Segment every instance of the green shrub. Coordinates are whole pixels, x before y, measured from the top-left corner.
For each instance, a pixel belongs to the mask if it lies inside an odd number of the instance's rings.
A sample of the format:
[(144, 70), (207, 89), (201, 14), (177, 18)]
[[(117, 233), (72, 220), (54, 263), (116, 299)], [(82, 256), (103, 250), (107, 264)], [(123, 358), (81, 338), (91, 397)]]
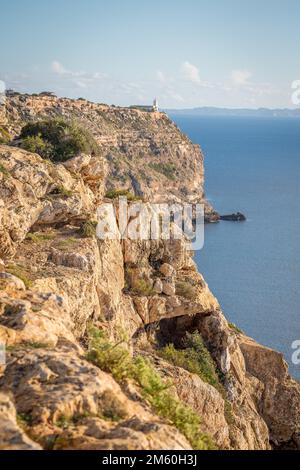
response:
[(224, 391), (219, 379), (215, 363), (205, 345), (200, 334), (196, 332), (192, 334), (187, 333), (185, 341), (185, 349), (176, 349), (172, 343), (168, 345), (158, 351), (160, 356), (176, 366), (182, 367), (192, 373), (196, 374), (205, 382), (213, 386), (219, 391)]
[(47, 159), (51, 159), (51, 156), (54, 152), (54, 148), (52, 144), (42, 138), (41, 134), (37, 134), (39, 135), (27, 136), (22, 139), (21, 145), (22, 146), (20, 147), (29, 152), (38, 154), (42, 157)]
[(215, 448), (211, 438), (201, 432), (201, 420), (194, 410), (173, 396), (169, 389), (172, 384), (164, 382), (162, 378), (150, 361), (138, 355), (134, 361), (134, 366), (133, 377), (140, 386), (144, 397), (154, 409), (158, 415), (170, 421), (188, 440), (195, 450), (207, 450)]
[(193, 300), (196, 296), (196, 290), (195, 288), (190, 282), (186, 281), (180, 281), (176, 282), (176, 294), (180, 296), (187, 298), (185, 299)]
[(116, 344), (113, 344), (109, 342), (104, 332), (93, 327), (88, 329), (89, 339), (89, 344), (87, 356), (88, 360), (99, 367), (102, 370), (106, 372), (111, 373), (116, 380), (120, 381), (131, 375), (132, 363), (131, 357), (128, 350), (124, 346), (123, 340)]
[(233, 420), (231, 405), (227, 398), (225, 388), (221, 382), (219, 373), (215, 363), (205, 345), (201, 336), (198, 332), (192, 334), (186, 333), (185, 349), (175, 349), (174, 345), (170, 344), (159, 350), (158, 349), (158, 354), (163, 358), (175, 366), (180, 367), (192, 373), (196, 374), (205, 382), (213, 386), (222, 396), (224, 400), (224, 413), (227, 423), (231, 424)]
[(150, 163), (149, 166), (150, 168), (159, 173), (162, 174), (169, 179), (174, 181), (175, 179), (175, 175), (176, 167), (174, 164), (168, 163)]
[(106, 197), (110, 199), (115, 199), (122, 196), (126, 197), (128, 201), (136, 201), (141, 200), (141, 197), (133, 194), (128, 190), (124, 189), (125, 190), (121, 189), (117, 190), (113, 189), (108, 191), (105, 196)]
[(104, 333), (94, 328), (89, 328), (89, 347), (87, 355), (87, 359), (105, 371), (111, 373), (117, 381), (121, 382), (127, 378), (132, 379), (139, 385), (144, 398), (153, 408), (157, 414), (171, 422), (189, 441), (194, 449), (201, 450), (213, 449), (214, 445), (209, 437), (201, 432), (200, 427), (201, 423), (199, 417), (191, 408), (175, 398), (169, 390), (172, 384), (169, 382), (165, 382), (149, 360), (139, 356), (132, 358), (126, 348), (120, 343), (113, 345), (107, 338)]
[(63, 162), (75, 156), (80, 153), (97, 154), (99, 149), (97, 144), (91, 133), (75, 122), (66, 121), (62, 118), (49, 119), (27, 124), (23, 128), (19, 137), (21, 147), (32, 152), (39, 154), (42, 158), (49, 159), (54, 162)]

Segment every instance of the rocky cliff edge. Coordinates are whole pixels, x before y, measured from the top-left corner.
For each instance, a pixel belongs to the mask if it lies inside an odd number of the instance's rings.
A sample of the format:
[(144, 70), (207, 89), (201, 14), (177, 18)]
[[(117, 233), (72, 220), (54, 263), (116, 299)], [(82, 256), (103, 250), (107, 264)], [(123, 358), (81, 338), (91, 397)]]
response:
[[(165, 115), (97, 105), (85, 101), (17, 95), (8, 100), (3, 126), (14, 137), (26, 121), (46, 116), (61, 115), (84, 122), (92, 131), (102, 148), (101, 156), (81, 155), (65, 163), (54, 164), (35, 154), (7, 145), (0, 145), (0, 342), (6, 346), (6, 363), (1, 367), (0, 386), (0, 449), (183, 449), (198, 448), (247, 449), (300, 448), (300, 385), (290, 377), (282, 355), (258, 344), (227, 322), (218, 303), (199, 272), (183, 240), (159, 241), (99, 240), (90, 228), (98, 206), (106, 201), (105, 195), (110, 188), (126, 187), (147, 199), (155, 194), (157, 201), (169, 194), (175, 198), (197, 201), (204, 200), (202, 155)], [(120, 373), (117, 363), (108, 368), (108, 358), (121, 346), (127, 351), (126, 362), (132, 365)], [(91, 343), (91, 331), (105, 332), (106, 342), (97, 350)], [(170, 414), (164, 407), (166, 400), (181, 410), (187, 420), (182, 424), (177, 413)], [(203, 343), (186, 349), (185, 340), (195, 334)], [(162, 166), (168, 161), (170, 165), (179, 160), (171, 174)], [(168, 384), (168, 392), (161, 388), (160, 381)], [(147, 372), (145, 364), (151, 364), (151, 378)], [(101, 362), (103, 349), (107, 355), (107, 361)], [(157, 394), (151, 395), (154, 386)]]

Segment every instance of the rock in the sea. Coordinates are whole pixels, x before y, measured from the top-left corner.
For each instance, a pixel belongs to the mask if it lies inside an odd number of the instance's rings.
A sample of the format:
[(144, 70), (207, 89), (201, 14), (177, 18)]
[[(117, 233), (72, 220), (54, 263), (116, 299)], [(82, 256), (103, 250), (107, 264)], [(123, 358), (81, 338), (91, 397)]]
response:
[(227, 215), (222, 215), (220, 216), (220, 220), (229, 221), (244, 221), (246, 220), (246, 216), (243, 214), (239, 212), (235, 213)]

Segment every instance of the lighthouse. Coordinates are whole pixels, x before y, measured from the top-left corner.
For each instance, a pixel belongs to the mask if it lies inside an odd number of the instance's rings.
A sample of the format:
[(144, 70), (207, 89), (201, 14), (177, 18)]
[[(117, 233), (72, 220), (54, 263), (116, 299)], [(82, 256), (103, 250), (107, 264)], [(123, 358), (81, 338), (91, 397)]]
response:
[(153, 102), (153, 110), (154, 112), (158, 112), (159, 110), (158, 105), (158, 101), (156, 97)]

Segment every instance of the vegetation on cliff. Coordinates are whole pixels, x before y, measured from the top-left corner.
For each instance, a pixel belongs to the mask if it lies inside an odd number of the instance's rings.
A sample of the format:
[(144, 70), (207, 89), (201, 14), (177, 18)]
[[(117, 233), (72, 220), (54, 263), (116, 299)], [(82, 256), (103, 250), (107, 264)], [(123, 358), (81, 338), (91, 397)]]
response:
[(10, 140), (11, 138), (9, 133), (6, 128), (0, 126), (0, 144), (7, 144)]
[(176, 398), (174, 396), (170, 390), (172, 386), (171, 382), (165, 382), (149, 360), (138, 354), (132, 358), (128, 350), (124, 345), (124, 341), (114, 344), (109, 341), (104, 332), (93, 327), (89, 328), (89, 347), (87, 355), (87, 359), (102, 370), (112, 374), (115, 379), (120, 383), (128, 379), (133, 380), (141, 389), (142, 396), (154, 409), (157, 414), (170, 421), (188, 440), (194, 449), (201, 450), (213, 449), (214, 445), (209, 436), (201, 432), (201, 421), (199, 416), (189, 407)]
[[(0, 337), (6, 346), (7, 364), (1, 371), (0, 390), (0, 447), (7, 449), (64, 449), (101, 450), (105, 449), (182, 450), (211, 448), (209, 434), (219, 449), (269, 449), (270, 445), (299, 448), (300, 388), (288, 375), (287, 367), (281, 355), (252, 341), (228, 323), (202, 276), (196, 270), (190, 252), (182, 241), (161, 241), (95, 240), (95, 220), (97, 208), (105, 199), (108, 189), (113, 199), (123, 191), (139, 195), (146, 200), (166, 201), (168, 195), (191, 201), (203, 200), (203, 159), (200, 151), (161, 113), (141, 113), (137, 111), (54, 97), (21, 96), (7, 97), (6, 104), (8, 130), (18, 146), (17, 137), (28, 120), (53, 121), (53, 116), (60, 114), (71, 123), (78, 120), (95, 135), (101, 149), (98, 155), (80, 155), (58, 165), (62, 154), (44, 161), (37, 155), (11, 145), (0, 145)], [(174, 162), (179, 178), (173, 181), (148, 165), (154, 163)], [(48, 146), (50, 137), (37, 134), (21, 138), (34, 137), (39, 144)], [(184, 343), (185, 333), (195, 330), (200, 334)], [(158, 353), (158, 338), (171, 345)], [(92, 322), (94, 328), (87, 345), (86, 330)], [(94, 327), (108, 329), (111, 341)], [(127, 338), (118, 343), (120, 329), (126, 332)], [(201, 337), (209, 348), (215, 363), (204, 346)], [(70, 134), (60, 129), (64, 141)]]
[(192, 333), (194, 334), (187, 333), (186, 336), (184, 349), (176, 349), (173, 344), (169, 344), (158, 351), (160, 356), (162, 357), (172, 364), (185, 369), (192, 373), (197, 374), (204, 381), (215, 387), (219, 391), (224, 391), (218, 376), (216, 365), (204, 343), (201, 336), (198, 332)]
[(68, 121), (62, 118), (49, 119), (26, 124), (22, 129), (18, 140), (22, 148), (33, 153), (37, 153), (43, 158), (48, 159), (54, 162), (63, 162), (81, 153), (94, 154), (98, 153), (98, 146), (95, 140), (89, 131), (74, 121)]

